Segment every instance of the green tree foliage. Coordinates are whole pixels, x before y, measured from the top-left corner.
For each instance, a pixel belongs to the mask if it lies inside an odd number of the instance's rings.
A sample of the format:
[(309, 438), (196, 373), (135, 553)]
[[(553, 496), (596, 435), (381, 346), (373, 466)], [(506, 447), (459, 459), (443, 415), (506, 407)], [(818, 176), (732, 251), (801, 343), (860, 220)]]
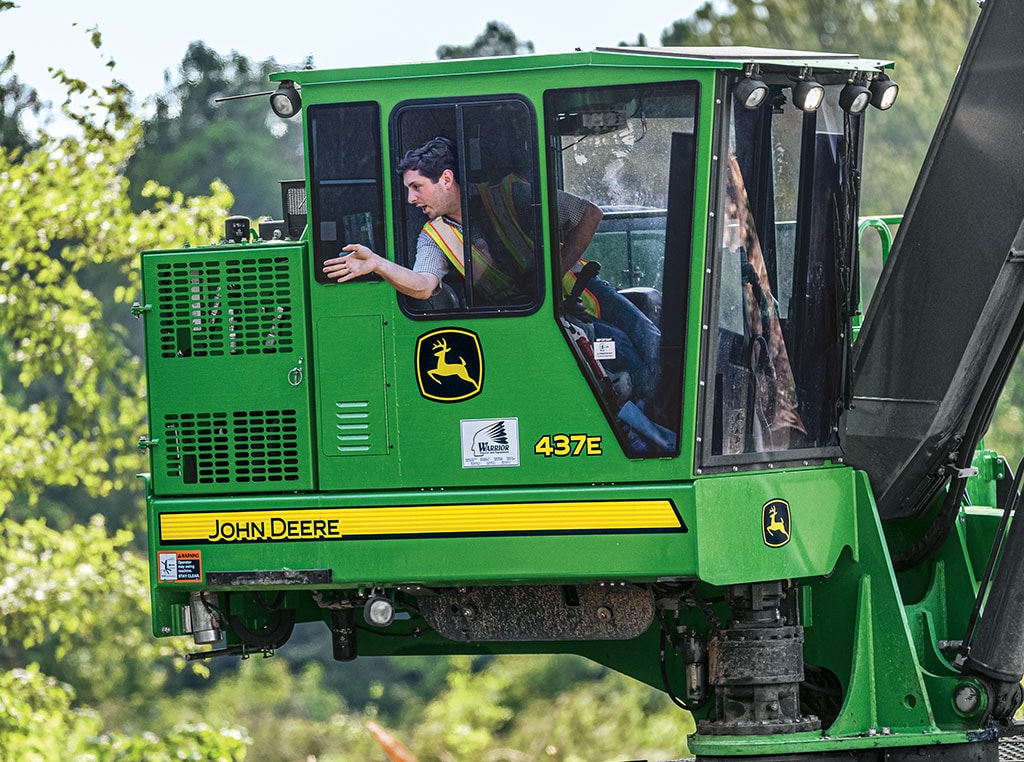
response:
[(498, 21), (492, 21), (487, 23), (484, 31), (469, 45), (442, 45), (437, 50), (438, 60), (479, 57), (515, 55), (534, 52), (534, 45), (532, 41), (520, 41), (510, 27)]
[(34, 142), (27, 132), (23, 119), (27, 116), (39, 117), (43, 105), (35, 89), (23, 84), (13, 72), (14, 54), (12, 53), (0, 62), (0, 146), (12, 152), (28, 150), (34, 146)]
[(5, 330), (0, 338), (0, 430), (4, 431), (0, 462), (0, 569), (0, 760), (92, 758), (172, 759), (179, 749), (205, 759), (240, 759), (246, 748), (241, 738), (198, 726), (169, 729), (163, 737), (147, 737), (130, 727), (108, 732), (103, 716), (86, 708), (87, 701), (131, 692), (140, 703), (157, 690), (172, 659), (146, 631), (148, 604), (147, 562), (132, 548), (132, 535), (126, 531), (110, 532), (101, 518), (60, 530), (26, 514), (52, 484), (85, 491), (95, 499), (107, 499), (133, 479), (141, 460), (126, 446), (141, 434), (145, 415), (140, 356), (130, 347), (123, 318), (138, 295), (137, 256), (142, 248), (210, 241), (232, 198), (223, 186), (204, 198), (190, 198), (150, 183), (153, 210), (133, 216), (121, 171), (139, 136), (139, 127), (131, 111), (131, 93), (117, 82), (96, 89), (60, 70), (53, 75), (67, 88), (62, 112), (75, 128), (63, 138), (40, 134), (37, 147), (0, 147), (0, 206), (5, 209), (5, 234), (0, 240), (0, 315)]
[(232, 729), (215, 730), (204, 724), (181, 725), (162, 735), (153, 733), (131, 734), (105, 731), (100, 715), (75, 705), (73, 688), (44, 674), (34, 665), (0, 673), (0, 762), (79, 760), (118, 760), (122, 762), (173, 762), (184, 759), (196, 759), (232, 762), (244, 760), (246, 751), (244, 736)]
[[(656, 690), (574, 656), (503, 656), (499, 657), (453, 657), (445, 685), (436, 694), (419, 697), (402, 716), (382, 717), (376, 704), (348, 706), (329, 685), (324, 666), (311, 662), (297, 671), (286, 659), (251, 659), (207, 689), (185, 692), (163, 702), (160, 715), (195, 724), (202, 720), (212, 727), (239, 723), (250, 742), (247, 762), (285, 762), (312, 757), (321, 762), (387, 762), (389, 758), (368, 731), (368, 721), (378, 722), (422, 762), (587, 762), (591, 760), (666, 759), (686, 756), (686, 735), (694, 730), (692, 719)], [(391, 686), (379, 683), (375, 691), (381, 697)], [(349, 666), (333, 664), (326, 669), (339, 670)]]
[(229, 185), (235, 197), (234, 212), (255, 219), (262, 216), (280, 218), (282, 208), (279, 181), (294, 179), (303, 175), (301, 121), (285, 121), (273, 115), (266, 96), (216, 102), (217, 98), (263, 92), (271, 90), (268, 75), (281, 69), (272, 59), (257, 63), (236, 52), (223, 57), (199, 41), (191, 43), (179, 67), (177, 83), (171, 84), (168, 74), (165, 92), (156, 99), (155, 115), (146, 120), (141, 144), (129, 161), (125, 173), (131, 184), (129, 192), (134, 210), (150, 208), (151, 201), (142, 195), (147, 181), (154, 180), (187, 196), (203, 194), (218, 179)]
[(1024, 352), (1018, 358), (1002, 392), (991, 424), (985, 438), (985, 446), (995, 450), (1006, 458), (1014, 472), (1024, 455)]
[[(129, 109), (130, 95), (116, 84), (98, 91), (59, 72), (71, 95), (86, 97), (89, 111), (66, 111), (81, 130), (81, 135), (58, 138), (43, 136), (39, 148), (19, 155), (0, 149), (0, 204), (7, 212), (5, 235), (0, 240), (0, 302), (5, 330), (0, 340), (0, 368), (18, 383), (0, 390), (0, 429), (8, 433), (0, 453), (0, 504), (7, 504), (17, 492), (36, 499), (43, 485), (84, 485), (94, 495), (105, 496), (125, 485), (138, 469), (140, 459), (124, 446), (141, 434), (146, 409), (140, 387), (141, 359), (127, 347), (125, 324), (131, 302), (138, 297), (137, 256), (142, 247), (182, 245), (186, 240), (211, 241), (231, 198), (222, 186), (210, 198), (187, 198), (150, 184), (145, 191), (156, 202), (153, 211), (133, 216), (126, 200), (127, 181), (119, 175), (138, 135)], [(106, 272), (111, 296), (121, 314), (110, 315), (101, 296), (85, 286), (94, 269)]]
[(426, 706), (423, 717), (411, 731), (399, 729), (399, 736), (420, 759), (447, 762), (471, 759), (487, 762), (584, 762), (597, 759), (665, 759), (686, 756), (686, 735), (694, 730), (691, 716), (677, 708), (664, 694), (638, 682), (579, 658), (562, 656), (504, 656), (482, 663), (467, 656), (453, 659), (447, 688)]
[(619, 44), (620, 47), (645, 47), (649, 45), (645, 34), (641, 32), (637, 36), (636, 40), (632, 42), (621, 41)]
[[(245, 737), (229, 728), (217, 731), (201, 723), (173, 723), (158, 734), (133, 727), (144, 704), (151, 704), (157, 696), (172, 655), (166, 647), (158, 647), (141, 625), (148, 618), (147, 563), (127, 547), (131, 538), (125, 530), (110, 537), (101, 519), (63, 533), (48, 529), (42, 521), (18, 522), (0, 518), (0, 567), (6, 571), (0, 586), (0, 642), (3, 658), (0, 667), (0, 762), (76, 759), (171, 760), (192, 753), (191, 758), (241, 760), (245, 753)], [(129, 693), (132, 719), (112, 730), (103, 712), (88, 707)], [(29, 659), (37, 654), (59, 666), (59, 681)]]
[(239, 736), (247, 742), (246, 762), (290, 762), (301, 759), (315, 759), (319, 762), (388, 762), (388, 758), (367, 731), (365, 722), (375, 715), (371, 706), (367, 711), (350, 707), (324, 682), (324, 666), (313, 662), (297, 670), (283, 658), (252, 658), (241, 662), (236, 670), (200, 689), (190, 690), (156, 701), (149, 728), (163, 737), (173, 732), (175, 726), (240, 727)]

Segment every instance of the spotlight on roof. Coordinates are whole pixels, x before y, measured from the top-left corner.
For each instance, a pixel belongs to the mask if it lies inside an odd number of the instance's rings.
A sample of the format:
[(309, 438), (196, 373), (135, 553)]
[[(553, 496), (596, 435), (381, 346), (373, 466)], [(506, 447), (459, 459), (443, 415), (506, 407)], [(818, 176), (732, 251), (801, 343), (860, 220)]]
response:
[(290, 80), (283, 80), (275, 91), (270, 95), (270, 104), (273, 112), (278, 116), (282, 118), (289, 118), (298, 113), (301, 108), (301, 97), (295, 87), (295, 83)]
[(882, 72), (878, 78), (871, 83), (869, 87), (871, 95), (871, 105), (880, 110), (886, 110), (892, 107), (896, 100), (899, 88), (897, 84), (891, 80)]
[(817, 110), (821, 105), (823, 101), (825, 92), (823, 86), (819, 83), (811, 78), (809, 72), (806, 77), (803, 77), (794, 85), (792, 97), (795, 106), (801, 110), (807, 112), (812, 112)]
[(871, 99), (871, 93), (868, 87), (864, 86), (863, 80), (856, 81), (852, 80), (844, 86), (840, 93), (839, 102), (841, 108), (846, 112), (852, 114), (860, 114), (866, 109)]
[(744, 108), (753, 110), (761, 106), (767, 97), (768, 93), (768, 88), (765, 83), (748, 75), (748, 76), (738, 82), (734, 90), (734, 95), (736, 99)]

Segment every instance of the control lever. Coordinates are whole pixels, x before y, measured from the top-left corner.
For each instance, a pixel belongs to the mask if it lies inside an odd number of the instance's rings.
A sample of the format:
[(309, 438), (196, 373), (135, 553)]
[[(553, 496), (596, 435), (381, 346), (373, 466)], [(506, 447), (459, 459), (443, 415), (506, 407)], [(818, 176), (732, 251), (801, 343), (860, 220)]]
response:
[(576, 274), (575, 282), (571, 291), (565, 298), (563, 302), (563, 312), (568, 316), (586, 322), (591, 322), (591, 317), (585, 310), (581, 296), (591, 282), (599, 273), (602, 265), (596, 261), (587, 261), (580, 272)]

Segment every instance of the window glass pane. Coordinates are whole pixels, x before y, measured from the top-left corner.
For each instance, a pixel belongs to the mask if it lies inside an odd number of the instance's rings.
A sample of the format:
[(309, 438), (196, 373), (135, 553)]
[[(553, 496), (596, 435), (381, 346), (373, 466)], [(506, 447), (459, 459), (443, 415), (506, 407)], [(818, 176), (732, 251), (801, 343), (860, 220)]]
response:
[[(385, 257), (379, 106), (375, 103), (315, 105), (308, 109), (311, 153), (312, 214), (311, 227), (317, 265), (339, 255), (343, 245), (360, 242)], [(318, 265), (315, 269), (318, 282), (332, 283)]]
[(840, 306), (851, 297), (842, 284), (849, 281), (850, 249), (843, 236), (856, 215), (848, 176), (858, 161), (847, 148), (856, 144), (843, 129), (857, 129), (837, 107), (838, 86), (828, 86), (826, 102), (817, 113), (805, 114), (788, 102), (788, 86), (772, 86), (772, 105), (752, 111), (733, 108), (719, 196), (719, 258), (715, 265), (717, 289), (717, 322), (710, 437), (712, 455), (739, 455), (836, 446), (846, 335)]
[[(678, 452), (684, 319), (692, 224), (697, 84), (675, 83), (668, 85), (639, 85), (555, 91), (546, 94), (547, 125), (563, 252), (573, 245), (568, 233), (586, 203), (598, 206), (601, 217), (596, 233), (579, 262), (563, 256), (559, 262), (564, 298), (558, 320), (627, 455), (634, 457), (663, 457)], [(672, 321), (664, 322), (665, 300), (671, 300)]]
[(816, 114), (813, 133), (809, 127), (805, 160), (805, 209), (801, 218), (800, 244), (793, 270), (793, 296), (785, 326), (797, 391), (798, 410), (804, 429), (801, 437), (809, 447), (838, 447), (838, 415), (843, 406), (844, 378), (853, 310), (856, 298), (852, 276), (857, 220), (856, 180), (852, 168), (859, 165), (859, 132), (862, 116), (846, 115), (838, 104), (841, 85), (827, 85), (825, 102)]
[(796, 412), (796, 392), (773, 282), (758, 230), (755, 201), (750, 194), (736, 149), (734, 128), (726, 163), (720, 205), (722, 258), (720, 268), (718, 372), (716, 378), (716, 399), (721, 406), (715, 440), (715, 454), (730, 454), (787, 449), (792, 431), (803, 429)]
[(786, 320), (792, 292), (792, 276), (797, 244), (796, 238), (799, 194), (800, 168), (800, 150), (804, 119), (803, 113), (792, 106), (773, 115), (771, 130), (771, 148), (773, 159), (771, 166), (771, 194), (766, 194), (774, 208), (771, 214), (766, 216), (774, 221), (773, 230), (766, 230), (764, 237), (771, 246), (768, 258), (774, 264), (775, 280), (780, 319)]
[[(450, 141), (455, 157), (455, 174), (460, 201), (454, 207), (442, 200), (443, 214), (422, 201), (437, 190), (437, 181), (428, 175), (440, 170), (404, 170), (396, 186), (396, 217), (405, 240), (396, 259), (414, 270), (433, 272), (442, 280), (442, 290), (426, 301), (402, 298), (404, 308), (411, 313), (433, 316), (463, 312), (521, 314), (534, 310), (541, 302), (539, 195), (536, 179), (535, 121), (529, 104), (519, 99), (487, 100), (407, 105), (400, 107), (395, 118), (397, 155), (403, 157), (439, 138)], [(410, 182), (427, 174), (424, 193), (412, 194)]]

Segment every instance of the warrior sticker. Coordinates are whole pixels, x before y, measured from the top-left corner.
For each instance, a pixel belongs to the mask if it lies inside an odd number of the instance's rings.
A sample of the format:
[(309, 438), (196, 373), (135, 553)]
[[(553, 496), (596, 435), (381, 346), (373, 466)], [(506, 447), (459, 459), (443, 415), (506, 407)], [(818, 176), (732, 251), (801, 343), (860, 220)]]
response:
[(780, 499), (769, 500), (763, 507), (762, 514), (763, 537), (766, 545), (775, 548), (784, 546), (790, 541), (791, 525), (790, 508), (787, 501)]
[(481, 392), (483, 381), (483, 357), (478, 335), (470, 331), (456, 328), (445, 328), (428, 333), (418, 338), (416, 353), (416, 368), (418, 385), (421, 393), (425, 398), (441, 402), (457, 402), (472, 398)]
[(462, 468), (515, 466), (519, 466), (519, 435), (517, 418), (504, 419), (468, 420), (461, 420)]

